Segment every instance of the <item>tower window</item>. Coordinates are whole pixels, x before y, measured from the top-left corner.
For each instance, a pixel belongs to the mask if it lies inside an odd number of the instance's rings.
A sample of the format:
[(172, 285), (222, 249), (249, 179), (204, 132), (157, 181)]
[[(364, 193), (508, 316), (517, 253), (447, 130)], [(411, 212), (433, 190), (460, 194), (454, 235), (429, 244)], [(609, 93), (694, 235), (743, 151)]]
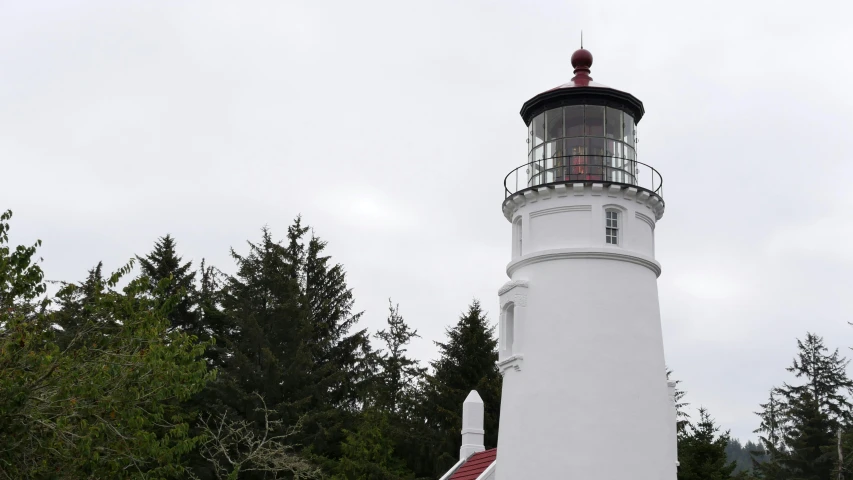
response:
[(607, 244), (618, 245), (619, 219), (619, 213), (616, 211), (606, 211), (606, 232), (605, 238)]

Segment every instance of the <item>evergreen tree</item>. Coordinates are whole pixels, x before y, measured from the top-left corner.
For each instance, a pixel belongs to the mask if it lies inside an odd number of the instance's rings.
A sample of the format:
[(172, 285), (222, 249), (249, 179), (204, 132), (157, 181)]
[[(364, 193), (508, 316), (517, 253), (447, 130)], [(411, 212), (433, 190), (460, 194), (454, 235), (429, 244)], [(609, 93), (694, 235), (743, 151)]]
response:
[(821, 410), (819, 401), (811, 396), (811, 390), (805, 390), (799, 396), (788, 398), (786, 408), (786, 414), (790, 423), (790, 428), (786, 430), (783, 439), (787, 448), (785, 453), (780, 460), (781, 465), (792, 474), (791, 478), (799, 480), (822, 480), (830, 478), (834, 468), (835, 427), (829, 415)]
[(422, 464), (429, 464), (428, 474), (432, 473), (432, 465), (423, 461), (421, 454), (425, 441), (430, 436), (423, 421), (421, 403), (421, 391), (418, 387), (422, 384), (426, 371), (417, 360), (406, 356), (407, 347), (413, 338), (418, 337), (417, 331), (409, 327), (395, 305), (389, 299), (389, 314), (387, 318), (387, 328), (379, 331), (374, 335), (383, 342), (385, 348), (377, 353), (377, 373), (374, 380), (375, 386), (370, 402), (379, 411), (386, 415), (388, 422), (387, 436), (394, 442), (395, 455), (404, 460), (410, 471), (423, 470)]
[(477, 390), (485, 404), (485, 442), (487, 449), (496, 446), (498, 431), (502, 378), (496, 366), (498, 357), (497, 340), (494, 335), (494, 327), (490, 325), (479, 303), (476, 299), (454, 327), (446, 330), (447, 342), (435, 342), (439, 349), (440, 357), (432, 363), (433, 372), (426, 380), (424, 387), (424, 414), (434, 439), (429, 441), (428, 457), (432, 460), (432, 476), (439, 476), (456, 462), (461, 444), (461, 416), (463, 402), (471, 390)]
[(760, 446), (748, 440), (744, 445), (737, 439), (731, 438), (726, 447), (726, 457), (728, 462), (734, 462), (737, 466), (732, 474), (736, 475), (742, 472), (751, 472), (753, 469), (753, 451), (756, 455), (756, 461), (762, 461), (762, 451)]
[(762, 412), (755, 412), (762, 419), (758, 429), (753, 432), (759, 434), (760, 449), (756, 449), (752, 453), (755, 474), (761, 478), (769, 480), (784, 480), (790, 478), (790, 474), (782, 464), (787, 452), (783, 440), (785, 433), (787, 420), (783, 411), (783, 405), (780, 403), (778, 389), (771, 389), (768, 402), (761, 404)]
[(830, 353), (820, 337), (811, 333), (807, 333), (805, 340), (797, 340), (798, 352), (791, 366), (786, 369), (796, 377), (805, 381), (800, 385), (790, 385), (785, 383), (780, 392), (786, 401), (797, 398), (804, 398), (807, 392), (813, 402), (817, 403), (818, 409), (827, 417), (833, 431), (851, 419), (851, 405), (846, 395), (853, 389), (853, 382), (848, 377), (846, 371), (848, 360), (840, 356), (838, 349)]
[(200, 338), (207, 339), (199, 324), (199, 315), (195, 308), (195, 278), (196, 272), (192, 270), (192, 262), (182, 263), (182, 258), (177, 255), (175, 239), (168, 234), (156, 241), (153, 251), (144, 257), (137, 256), (142, 276), (146, 278), (151, 292), (155, 292), (159, 288), (161, 292), (159, 300), (161, 304), (167, 298), (178, 297), (178, 301), (168, 315), (172, 328), (183, 330)]
[(205, 259), (202, 259), (198, 271), (200, 281), (197, 291), (197, 309), (199, 332), (200, 338), (211, 340), (211, 345), (206, 352), (206, 356), (211, 367), (222, 367), (224, 360), (227, 356), (227, 339), (232, 326), (227, 317), (222, 310), (223, 279), (224, 275), (213, 266), (207, 265)]
[[(56, 324), (60, 327), (56, 337), (57, 341), (64, 349), (76, 335), (81, 327), (84, 320), (97, 321), (91, 316), (93, 308), (103, 294), (105, 283), (102, 272), (102, 261), (88, 271), (86, 279), (78, 284), (78, 288), (64, 288), (59, 291), (55, 301), (59, 308), (54, 317)], [(108, 319), (97, 319), (99, 323), (103, 324), (110, 321)]]
[(853, 388), (853, 384), (846, 374), (847, 360), (839, 355), (838, 350), (831, 352), (825, 347), (822, 337), (807, 332), (805, 340), (797, 340), (798, 351), (792, 364), (787, 370), (802, 382), (797, 385), (785, 384), (780, 388), (774, 390), (768, 403), (762, 405), (761, 424), (757, 432), (763, 433), (761, 440), (768, 460), (756, 466), (756, 472), (764, 478), (779, 479), (817, 480), (836, 476), (841, 467), (838, 461), (838, 436), (850, 422), (850, 403), (846, 395)]
[(374, 409), (367, 409), (362, 415), (356, 431), (346, 431), (346, 438), (342, 446), (342, 457), (337, 466), (333, 480), (402, 480), (414, 478), (414, 474), (407, 470), (403, 461), (395, 456), (394, 445), (389, 435), (389, 423), (387, 414)]
[(728, 432), (719, 433), (719, 429), (705, 408), (700, 408), (698, 422), (687, 426), (686, 430), (679, 439), (678, 446), (678, 456), (680, 465), (678, 469), (678, 480), (718, 480), (729, 479), (736, 467), (735, 463), (727, 460), (726, 447), (730, 440)]
[(311, 350), (312, 371), (310, 381), (312, 402), (310, 408), (313, 413), (306, 421), (306, 432), (314, 452), (335, 458), (340, 455), (340, 443), (344, 438), (344, 428), (352, 429), (358, 413), (368, 394), (375, 368), (375, 361), (366, 329), (351, 332), (363, 313), (353, 311), (353, 294), (346, 282), (346, 274), (342, 265), (330, 263), (331, 258), (325, 254), (326, 243), (312, 233), (305, 249), (304, 259), (300, 265), (303, 305), (309, 329), (308, 345)]
[[(238, 267), (237, 274), (225, 280), (221, 300), (221, 314), (214, 308), (201, 308), (205, 315), (223, 315), (222, 325), (227, 325), (227, 355), (223, 363), (223, 379), (217, 386), (217, 399), (241, 418), (258, 422), (255, 392), (262, 394), (282, 425), (292, 425), (299, 421), (303, 427), (294, 439), (314, 458), (338, 459), (341, 455), (341, 444), (346, 438), (345, 430), (356, 431), (359, 412), (365, 402), (375, 364), (366, 330), (352, 331), (361, 314), (353, 312), (353, 294), (346, 284), (346, 275), (341, 265), (333, 265), (324, 251), (326, 244), (316, 236), (306, 239), (307, 229), (298, 217), (289, 228), (286, 242), (275, 242), (268, 228), (263, 229), (261, 242), (249, 244), (249, 252), (243, 255), (231, 250)], [(209, 275), (203, 274), (202, 293), (208, 289), (204, 284)]]
[(238, 267), (236, 275), (227, 279), (223, 294), (223, 311), (233, 328), (229, 336), (229, 355), (223, 367), (223, 381), (220, 386), (224, 391), (221, 397), (224, 404), (233, 407), (242, 418), (260, 421), (253, 413), (263, 407), (256, 402), (256, 393), (263, 395), (268, 405), (280, 415), (285, 424), (295, 424), (304, 409), (299, 407), (309, 401), (310, 394), (309, 383), (312, 366), (308, 341), (308, 320), (302, 305), (299, 272), (302, 251), (297, 239), (306, 231), (298, 223), (289, 229), (290, 245), (286, 247), (273, 240), (270, 231), (264, 227), (260, 244), (249, 242), (249, 254), (241, 255), (232, 249), (231, 253)]
[[(676, 414), (677, 434), (680, 435), (686, 432), (687, 424), (688, 426), (690, 417), (685, 408), (690, 404), (684, 401), (685, 394), (687, 393), (678, 386), (682, 383), (681, 380), (675, 380), (675, 384), (676, 384), (674, 397), (676, 410)], [(666, 375), (667, 380), (671, 380), (672, 370), (667, 369)]]
[(394, 414), (403, 414), (411, 402), (406, 401), (414, 395), (414, 390), (418, 382), (426, 373), (426, 369), (420, 366), (419, 361), (406, 356), (407, 347), (414, 338), (419, 338), (417, 331), (410, 328), (399, 312), (399, 305), (395, 306), (389, 299), (389, 314), (387, 320), (387, 328), (376, 332), (375, 337), (383, 341), (385, 350), (377, 355), (379, 370), (376, 376), (378, 384), (374, 396), (376, 406), (382, 410)]

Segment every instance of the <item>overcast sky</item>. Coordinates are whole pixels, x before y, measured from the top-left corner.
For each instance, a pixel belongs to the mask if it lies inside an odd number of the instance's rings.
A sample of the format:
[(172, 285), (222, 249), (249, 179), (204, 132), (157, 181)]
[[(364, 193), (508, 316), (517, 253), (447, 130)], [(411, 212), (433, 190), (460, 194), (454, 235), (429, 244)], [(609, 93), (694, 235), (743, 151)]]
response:
[(526, 161), (526, 129), (518, 113), (524, 100), (571, 79), (570, 57), (584, 31), (585, 46), (594, 53), (593, 79), (641, 98), (647, 112), (638, 127), (638, 158), (663, 173), (667, 210), (656, 230), (657, 255), (664, 272), (658, 281), (667, 359), (694, 405), (702, 404), (738, 438), (754, 438), (755, 412), (771, 387), (785, 381), (797, 337), (813, 330), (849, 355), (853, 300), (850, 210), (853, 206), (853, 86), (851, 4), (840, 1), (498, 1), (494, 0), (366, 1), (0, 1), (0, 210), (13, 209), (13, 243), (43, 239), (44, 267), (50, 279), (78, 280), (101, 259), (110, 270), (150, 250), (157, 237), (172, 233), (186, 259), (207, 260), (228, 272), (234, 271), (228, 248), (244, 252), (246, 239), (257, 240), (264, 224), (280, 239), (300, 212), (346, 269), (365, 327), (375, 330), (384, 324), (389, 296), (423, 337), (411, 351), (426, 361), (437, 354), (433, 344), (476, 296), (496, 319), (498, 287), (506, 281), (511, 229), (501, 212), (503, 175)]

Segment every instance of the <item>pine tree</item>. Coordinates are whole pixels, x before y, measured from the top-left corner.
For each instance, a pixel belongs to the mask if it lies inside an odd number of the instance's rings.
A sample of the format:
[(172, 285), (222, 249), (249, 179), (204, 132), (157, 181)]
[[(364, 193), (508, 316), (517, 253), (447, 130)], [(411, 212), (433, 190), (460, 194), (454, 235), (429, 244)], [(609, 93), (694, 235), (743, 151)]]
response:
[[(232, 249), (232, 256), (239, 267), (235, 276), (225, 279), (221, 300), (221, 314), (228, 331), (227, 340), (228, 354), (223, 364), (223, 379), (217, 386), (219, 400), (242, 418), (258, 420), (252, 412), (257, 408), (254, 392), (263, 394), (269, 406), (280, 416), (275, 420), (289, 426), (298, 421), (304, 426), (294, 439), (315, 459), (338, 459), (341, 455), (341, 445), (346, 437), (345, 430), (356, 431), (359, 414), (367, 396), (375, 364), (366, 330), (352, 331), (361, 314), (353, 312), (353, 295), (346, 283), (346, 273), (341, 265), (331, 263), (331, 258), (323, 253), (327, 244), (315, 236), (305, 239), (308, 230), (298, 217), (288, 229), (287, 239), (283, 242), (274, 241), (270, 229), (264, 228), (260, 243), (249, 242), (249, 252), (243, 256)], [(202, 308), (205, 314), (219, 315), (216, 308)], [(206, 290), (207, 275), (203, 275), (202, 292)]]
[(162, 281), (163, 285), (160, 301), (177, 296), (179, 299), (168, 316), (172, 327), (200, 337), (205, 337), (199, 323), (199, 315), (195, 307), (195, 278), (196, 272), (192, 270), (192, 262), (182, 263), (182, 258), (177, 255), (175, 239), (168, 234), (155, 242), (154, 251), (143, 257), (137, 255), (142, 275), (148, 278), (151, 292), (155, 292)]
[[(675, 385), (676, 383), (674, 398), (676, 410), (676, 414), (677, 434), (680, 435), (684, 433), (689, 422), (690, 415), (684, 410), (690, 405), (683, 400), (686, 394), (679, 386), (682, 382), (681, 380), (675, 380)], [(666, 374), (667, 381), (671, 379), (672, 370), (667, 369)]]
[(721, 480), (730, 478), (736, 467), (736, 463), (727, 460), (726, 447), (730, 441), (729, 432), (719, 433), (719, 429), (705, 408), (700, 408), (698, 422), (687, 426), (686, 430), (679, 440), (678, 447), (678, 456), (680, 465), (678, 469), (678, 480)]
[(831, 478), (834, 467), (835, 428), (829, 415), (820, 410), (820, 402), (811, 396), (811, 391), (805, 390), (798, 396), (787, 399), (786, 412), (791, 427), (784, 432), (783, 440), (787, 448), (785, 454), (781, 457), (780, 462), (785, 469), (793, 474), (791, 478), (799, 480), (822, 480)]
[(346, 438), (342, 446), (342, 457), (338, 464), (332, 480), (402, 480), (414, 478), (414, 474), (406, 469), (404, 462), (395, 455), (393, 442), (389, 434), (389, 423), (387, 414), (372, 408), (366, 410), (361, 416), (357, 431), (346, 431)]
[(418, 337), (417, 331), (408, 326), (399, 311), (399, 306), (395, 306), (389, 299), (389, 314), (387, 318), (387, 328), (379, 331), (374, 336), (383, 342), (385, 348), (376, 353), (377, 371), (374, 381), (373, 393), (370, 397), (370, 404), (388, 418), (387, 436), (394, 442), (395, 455), (404, 460), (410, 471), (423, 470), (423, 464), (429, 464), (428, 473), (432, 473), (432, 465), (421, 456), (426, 438), (430, 436), (423, 421), (421, 404), (422, 392), (418, 387), (422, 384), (426, 371), (417, 360), (406, 356), (407, 347), (413, 339)]
[(440, 358), (431, 363), (434, 372), (424, 381), (424, 415), (435, 439), (429, 441), (429, 456), (433, 462), (431, 475), (439, 476), (456, 462), (461, 444), (461, 415), (463, 402), (471, 390), (477, 390), (485, 404), (485, 442), (487, 449), (496, 446), (497, 441), (500, 406), (500, 397), (502, 378), (496, 366), (498, 357), (497, 340), (494, 335), (494, 327), (490, 325), (479, 303), (476, 299), (454, 327), (446, 330), (447, 342), (435, 342), (439, 348)]
[(797, 347), (798, 351), (793, 363), (787, 370), (805, 381), (802, 385), (794, 385), (784, 384), (780, 391), (786, 399), (801, 397), (807, 392), (817, 404), (820, 410), (829, 420), (834, 430), (842, 424), (849, 421), (851, 405), (845, 394), (853, 390), (853, 382), (847, 376), (847, 365), (849, 361), (845, 358), (840, 356), (837, 348), (831, 354), (824, 344), (822, 338), (812, 333), (807, 333), (805, 341), (797, 339)]
[(426, 373), (426, 369), (420, 366), (419, 361), (406, 356), (407, 347), (414, 338), (419, 338), (417, 331), (410, 328), (399, 312), (399, 305), (395, 305), (389, 300), (389, 314), (387, 320), (387, 328), (376, 332), (375, 337), (383, 341), (385, 350), (377, 354), (377, 361), (379, 370), (376, 376), (378, 385), (374, 394), (374, 402), (379, 409), (392, 414), (403, 414), (411, 402), (407, 400), (414, 394), (413, 390)]
[(233, 329), (228, 338), (229, 355), (223, 367), (222, 402), (231, 407), (244, 419), (260, 421), (253, 412), (262, 407), (256, 401), (256, 393), (263, 395), (269, 407), (277, 412), (286, 424), (296, 424), (310, 397), (310, 374), (313, 369), (308, 344), (308, 320), (302, 305), (299, 272), (302, 251), (297, 239), (306, 231), (297, 224), (289, 229), (291, 244), (286, 247), (273, 240), (269, 229), (263, 228), (261, 243), (248, 242), (249, 254), (241, 255), (232, 249), (231, 254), (238, 266), (237, 274), (227, 279), (222, 296), (223, 312)]
[[(77, 288), (63, 288), (58, 292), (56, 303), (59, 307), (54, 316), (55, 322), (60, 328), (57, 334), (57, 341), (63, 348), (68, 345), (82, 326), (80, 322), (84, 319), (95, 321), (91, 316), (92, 307), (97, 304), (98, 299), (102, 296), (105, 286), (102, 270), (103, 265), (100, 261), (96, 266), (89, 270), (85, 280), (77, 284)], [(97, 319), (100, 323), (109, 322), (109, 319)]]
[(853, 386), (846, 373), (847, 360), (839, 355), (838, 350), (831, 352), (825, 347), (822, 337), (807, 332), (805, 340), (797, 340), (798, 351), (792, 364), (787, 370), (803, 382), (797, 385), (785, 384), (774, 391), (769, 402), (762, 405), (763, 412), (759, 413), (762, 423), (757, 431), (766, 434), (761, 437), (762, 445), (767, 454), (767, 461), (756, 466), (756, 471), (762, 478), (810, 480), (824, 479), (838, 473), (837, 436), (850, 422), (850, 403), (846, 396)]
[(787, 453), (783, 441), (785, 433), (787, 420), (783, 411), (783, 406), (779, 400), (778, 389), (771, 389), (768, 402), (760, 405), (763, 411), (755, 413), (762, 419), (759, 428), (753, 432), (759, 434), (760, 450), (756, 449), (752, 452), (753, 462), (753, 469), (758, 477), (769, 480), (784, 480), (790, 478), (790, 474), (782, 463)]

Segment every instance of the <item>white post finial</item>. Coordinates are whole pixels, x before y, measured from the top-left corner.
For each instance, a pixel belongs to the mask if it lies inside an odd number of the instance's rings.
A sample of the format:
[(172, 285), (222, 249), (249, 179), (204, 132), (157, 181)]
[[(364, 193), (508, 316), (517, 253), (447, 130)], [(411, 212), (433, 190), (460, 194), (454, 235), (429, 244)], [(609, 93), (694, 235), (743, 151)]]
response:
[(466, 459), (475, 453), (480, 452), (485, 450), (484, 441), (484, 405), (482, 400), (476, 390), (472, 390), (463, 403), (462, 428), (462, 445), (460, 451), (460, 459)]

